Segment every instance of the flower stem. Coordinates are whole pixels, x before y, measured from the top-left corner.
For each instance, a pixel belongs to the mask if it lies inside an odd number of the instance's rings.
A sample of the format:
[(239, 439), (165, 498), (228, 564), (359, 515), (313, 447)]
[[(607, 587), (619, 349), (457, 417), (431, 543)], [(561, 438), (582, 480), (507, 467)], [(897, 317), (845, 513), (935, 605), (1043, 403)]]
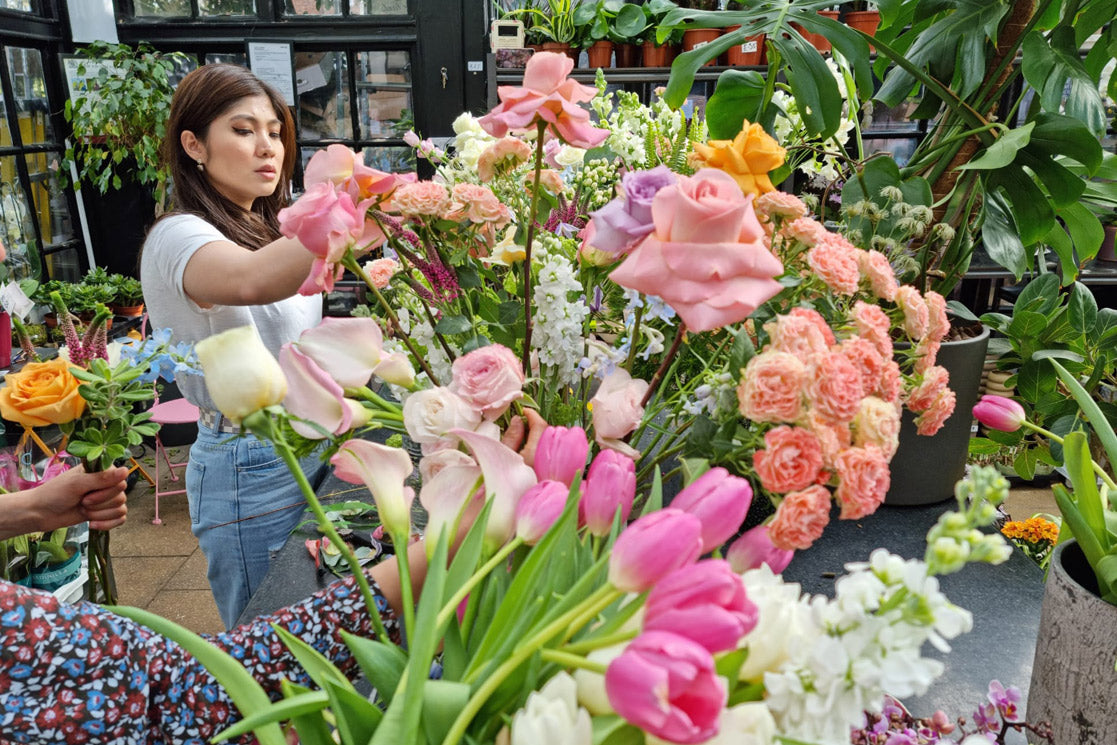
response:
[(414, 630), (414, 618), (415, 608), (408, 556), (410, 534), (409, 529), (404, 531), (394, 530), (389, 531), (393, 542), (393, 546), (396, 554), (401, 593), (401, 601), (404, 619), (404, 638), (409, 639)]
[(687, 329), (685, 323), (680, 320), (676, 336), (672, 344), (658, 369), (657, 369), (641, 402), (641, 407), (645, 407), (651, 399), (664, 377), (667, 370), (670, 366), (674, 359), (685, 335)]
[(523, 370), (526, 374), (530, 372), (530, 358), (532, 327), (531, 302), (531, 282), (532, 278), (531, 257), (536, 225), (536, 219), (535, 214), (538, 207), (539, 193), (544, 147), (544, 136), (546, 128), (546, 122), (540, 121), (537, 125), (537, 134), (534, 170), (534, 179), (527, 223), (525, 254), (523, 262), (524, 272), (524, 300), (525, 330), (522, 357)]
[(563, 651), (550, 649), (545, 649), (540, 652), (542, 660), (557, 664), (565, 668), (579, 668), (589, 670), (603, 675), (607, 668), (606, 664), (591, 661), (584, 657)]
[[(1062, 437), (1052, 432), (1030, 422), (1025, 420), (1022, 425), (1062, 445), (1064, 441)], [(1091, 464), (1094, 471), (1111, 490), (1117, 490), (1117, 484), (1101, 466), (1091, 458)]]
[(616, 645), (633, 639), (638, 633), (635, 629), (630, 631), (621, 631), (611, 634), (565, 645), (562, 650), (571, 653), (580, 654), (602, 648)]
[(447, 602), (439, 612), (436, 623), (436, 628), (441, 628), (449, 621), (450, 615), (454, 613), (459, 605), (478, 583), (484, 579), (489, 573), (503, 562), (505, 558), (523, 543), (522, 538), (516, 537), (500, 549), (461, 586), (458, 590)]

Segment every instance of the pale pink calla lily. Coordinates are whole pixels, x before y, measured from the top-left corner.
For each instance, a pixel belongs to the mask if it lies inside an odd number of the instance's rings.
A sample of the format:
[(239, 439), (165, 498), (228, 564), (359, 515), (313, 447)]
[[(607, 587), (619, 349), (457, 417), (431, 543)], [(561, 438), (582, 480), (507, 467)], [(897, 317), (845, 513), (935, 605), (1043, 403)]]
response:
[(380, 362), (372, 370), (373, 375), (383, 381), (393, 385), (409, 388), (415, 383), (415, 370), (406, 354), (399, 352), (394, 352), (382, 358)]
[(527, 490), (538, 482), (533, 469), (525, 463), (521, 455), (495, 439), (465, 429), (453, 429), (450, 434), (460, 438), (472, 451), (484, 477), (486, 495), (491, 495), (493, 503), (486, 528), (485, 545), (491, 552), (505, 543), (512, 537), (515, 527), (515, 510), (520, 499)]
[(413, 489), (403, 484), (414, 469), (410, 456), (404, 450), (361, 439), (351, 439), (342, 444), (338, 451), (331, 459), (336, 477), (348, 483), (364, 484), (371, 492), (383, 525), (391, 533), (410, 534), (410, 508), (415, 496)]
[(375, 369), (382, 360), (382, 332), (375, 319), (354, 317), (340, 318), (327, 316), (316, 326), (303, 332), (297, 343), (298, 350), (312, 359), (332, 377), (342, 388), (358, 388), (367, 384)]
[(425, 480), (420, 490), (419, 500), (428, 513), (428, 520), (425, 532), (425, 540), (428, 559), (432, 556), (442, 533), (446, 530), (452, 530), (471, 498), (484, 499), (484, 492), (478, 489), (481, 477), (481, 469), (463, 453), (461, 454), (469, 463), (458, 463), (445, 466), (430, 478)]
[(357, 402), (346, 398), (342, 389), (319, 365), (289, 342), (281, 347), (278, 358), (280, 366), (287, 380), (287, 394), (283, 401), (285, 408), (297, 418), (315, 423), (321, 430), (297, 419), (291, 421), (292, 428), (301, 435), (310, 439), (322, 439), (329, 435), (341, 434), (368, 422), (372, 414)]

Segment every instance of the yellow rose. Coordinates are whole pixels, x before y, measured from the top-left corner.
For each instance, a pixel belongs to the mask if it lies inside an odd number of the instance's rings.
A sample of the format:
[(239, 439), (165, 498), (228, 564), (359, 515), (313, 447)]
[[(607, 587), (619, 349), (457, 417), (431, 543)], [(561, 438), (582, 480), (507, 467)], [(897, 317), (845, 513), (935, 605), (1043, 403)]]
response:
[(696, 168), (709, 167), (723, 171), (733, 177), (744, 193), (756, 196), (776, 190), (767, 174), (784, 163), (786, 152), (759, 124), (751, 124), (746, 120), (741, 132), (732, 140), (712, 140), (707, 143), (695, 143), (690, 159), (692, 166)]
[(80, 383), (70, 372), (68, 360), (57, 358), (47, 362), (28, 363), (19, 372), (8, 374), (5, 379), (5, 387), (0, 390), (0, 413), (6, 419), (30, 427), (69, 423), (82, 414), (86, 403), (78, 391)]

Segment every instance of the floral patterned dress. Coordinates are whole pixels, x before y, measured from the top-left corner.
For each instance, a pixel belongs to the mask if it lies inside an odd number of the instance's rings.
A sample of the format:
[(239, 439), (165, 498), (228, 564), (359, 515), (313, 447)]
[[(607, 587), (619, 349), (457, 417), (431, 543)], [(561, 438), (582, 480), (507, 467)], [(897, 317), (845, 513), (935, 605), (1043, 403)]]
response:
[[(68, 606), (48, 594), (0, 581), (0, 743), (128, 745), (201, 745), (240, 717), (228, 694), (192, 655), (173, 642), (136, 623), (87, 602)], [(286, 679), (309, 686), (309, 679), (271, 627), (273, 622), (310, 644), (351, 677), (359, 670), (340, 637), (340, 630), (371, 636), (371, 623), (352, 577), (335, 583), (302, 602), (208, 639), (243, 663), (274, 700), (280, 698), (280, 681)], [(378, 609), (392, 637), (398, 640), (399, 623), (374, 584)], [(249, 735), (233, 742), (255, 742)]]

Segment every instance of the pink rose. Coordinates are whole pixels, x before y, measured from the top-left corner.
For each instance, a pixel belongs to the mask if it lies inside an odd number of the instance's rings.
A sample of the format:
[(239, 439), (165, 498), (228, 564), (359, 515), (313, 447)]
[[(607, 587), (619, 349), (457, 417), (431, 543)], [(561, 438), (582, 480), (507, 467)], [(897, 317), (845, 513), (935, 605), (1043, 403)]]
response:
[(468, 220), (474, 223), (490, 223), (500, 229), (512, 218), (508, 207), (501, 203), (488, 187), (467, 183), (454, 184), (451, 195), (452, 203), (445, 216), (452, 220)]
[(754, 466), (762, 486), (769, 491), (780, 494), (804, 489), (817, 482), (823, 463), (822, 447), (817, 437), (810, 431), (799, 427), (779, 426), (765, 433), (765, 448), (754, 453)]
[(486, 419), (493, 420), (503, 414), (511, 403), (523, 396), (524, 375), (520, 361), (512, 351), (502, 345), (492, 344), (472, 351), (456, 359), (452, 366), (452, 379), (450, 389), (483, 414)]
[(443, 185), (429, 181), (421, 181), (402, 186), (394, 192), (387, 206), (389, 210), (409, 216), (441, 217), (448, 209), (451, 203), (449, 194)]
[(868, 279), (873, 292), (877, 297), (890, 302), (894, 300), (899, 286), (897, 282), (893, 268), (885, 255), (875, 250), (859, 253), (860, 268), (863, 275)]
[(894, 360), (888, 358), (885, 362), (876, 390), (872, 392), (885, 400), (894, 403), (899, 401), (903, 385), (902, 374), (898, 363)]
[(763, 422), (795, 422), (800, 418), (802, 411), (803, 388), (806, 380), (807, 369), (796, 356), (781, 351), (765, 351), (752, 358), (745, 367), (737, 393), (740, 412), (747, 419)]
[(874, 445), (880, 448), (889, 461), (894, 455), (899, 445), (900, 411), (896, 405), (873, 396), (864, 398), (852, 423), (855, 433), (853, 441), (857, 446)]
[(341, 259), (345, 251), (364, 230), (364, 213), (358, 211), (351, 197), (345, 192), (337, 192), (331, 183), (323, 182), (311, 186), (299, 199), (279, 212), (280, 229), (286, 237), (298, 239), (306, 249), (319, 258), (335, 262)]
[(829, 233), (818, 240), (807, 253), (807, 262), (813, 272), (818, 275), (829, 288), (836, 293), (844, 295), (852, 295), (856, 293), (860, 282), (860, 273), (856, 248), (844, 238), (836, 234)]
[(917, 434), (927, 436), (935, 435), (942, 427), (954, 412), (956, 405), (956, 394), (948, 388), (939, 393), (926, 411), (916, 418)]
[(790, 493), (783, 498), (768, 529), (768, 535), (775, 547), (785, 550), (800, 550), (808, 548), (819, 538), (829, 521), (830, 505), (830, 493), (824, 486), (814, 485), (802, 491)]
[(363, 155), (340, 144), (333, 144), (314, 153), (307, 165), (304, 174), (304, 184), (309, 192), (310, 187), (319, 183), (331, 183), (347, 193), (357, 202), (378, 195), (384, 195), (391, 192), (400, 180), (406, 180), (406, 177), (379, 171), (365, 165)]
[(645, 381), (631, 378), (627, 371), (619, 367), (603, 379), (597, 391), (590, 401), (595, 438), (599, 445), (616, 450), (632, 457), (639, 453), (621, 440), (634, 430), (643, 418), (644, 408), (641, 402), (649, 384)]
[(929, 326), (929, 310), (923, 297), (917, 289), (909, 285), (904, 285), (897, 290), (896, 301), (903, 312), (905, 320), (905, 331), (910, 339), (919, 340), (926, 336)]
[(855, 325), (858, 335), (870, 340), (885, 359), (891, 359), (893, 352), (893, 347), (890, 333), (891, 323), (887, 315), (880, 307), (859, 300), (854, 303), (853, 316)]
[(719, 170), (703, 169), (692, 177), (680, 176), (675, 184), (660, 188), (652, 202), (653, 231), (642, 240), (609, 276), (618, 284), (651, 295), (658, 295), (676, 311), (692, 331), (710, 330), (741, 321), (783, 288), (775, 279), (783, 272), (783, 264), (765, 248), (762, 229), (750, 205), (732, 177)]
[(837, 471), (839, 485), (835, 495), (841, 507), (840, 519), (859, 519), (873, 513), (883, 501), (890, 484), (890, 474), (888, 461), (883, 452), (877, 446), (851, 447), (838, 456)]
[(596, 94), (595, 87), (583, 85), (569, 78), (574, 62), (564, 54), (544, 52), (535, 54), (530, 58), (524, 71), (523, 87), (499, 86), (496, 92), (501, 102), (479, 120), (481, 127), (495, 137), (504, 137), (509, 131), (520, 132), (529, 130), (538, 122), (546, 122), (546, 132), (575, 147), (591, 149), (601, 144), (609, 134), (609, 130), (596, 128), (591, 125), (589, 112), (578, 104), (589, 102)]
[(824, 466), (832, 469), (838, 455), (852, 444), (852, 435), (849, 423), (837, 423), (822, 416), (817, 412), (813, 411), (808, 414), (807, 428), (814, 433), (820, 444), (822, 450)]
[(807, 394), (812, 406), (822, 417), (837, 422), (849, 422), (855, 415), (863, 394), (861, 372), (845, 355), (835, 351), (816, 357), (808, 375)]
[(796, 308), (786, 315), (780, 315), (764, 326), (770, 337), (769, 349), (792, 354), (805, 363), (809, 361), (812, 356), (826, 353), (835, 342), (834, 334), (822, 317), (815, 311), (803, 308)]
[(941, 347), (941, 342), (935, 340), (929, 335), (919, 341), (916, 345), (914, 349), (915, 362), (913, 368), (914, 372), (919, 373), (924, 373), (936, 364), (937, 360), (937, 355)]

